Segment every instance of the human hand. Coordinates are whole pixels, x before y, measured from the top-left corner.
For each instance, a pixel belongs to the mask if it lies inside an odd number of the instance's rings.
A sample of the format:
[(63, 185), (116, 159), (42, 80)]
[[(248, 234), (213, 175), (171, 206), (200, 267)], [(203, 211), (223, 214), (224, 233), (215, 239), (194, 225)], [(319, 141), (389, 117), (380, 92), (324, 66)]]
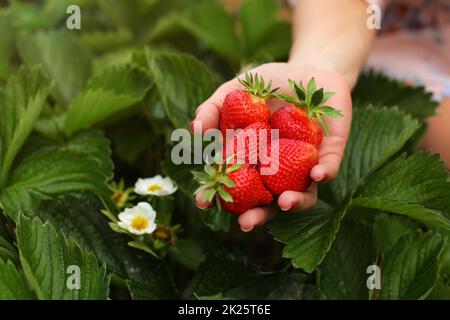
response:
[[(283, 211), (296, 212), (309, 210), (315, 206), (317, 201), (317, 184), (333, 180), (337, 175), (345, 149), (350, 129), (352, 114), (352, 105), (349, 86), (346, 80), (336, 72), (286, 63), (268, 63), (247, 72), (260, 75), (268, 81), (272, 80), (273, 87), (280, 87), (277, 93), (292, 94), (288, 79), (306, 83), (314, 76), (318, 88), (322, 87), (327, 91), (331, 91), (337, 93), (326, 103), (342, 112), (344, 116), (340, 118), (326, 118), (329, 132), (328, 136), (324, 137), (323, 141), (319, 148), (319, 163), (312, 168), (310, 175), (313, 182), (305, 192), (285, 191), (278, 197), (277, 204)], [(222, 84), (210, 98), (198, 107), (195, 118), (191, 125), (191, 131), (201, 127), (202, 132), (193, 132), (200, 135), (207, 130), (218, 127), (220, 118), (220, 111), (225, 97), (229, 92), (242, 87), (237, 78)], [(275, 205), (250, 209), (239, 216), (239, 223), (243, 231), (248, 232), (255, 227), (262, 225), (271, 219), (278, 212)], [(286, 102), (273, 99), (269, 103), (270, 109), (274, 111), (286, 105)], [(206, 208), (212, 204), (203, 202), (200, 193), (196, 195), (196, 201), (199, 208)], [(202, 126), (193, 126), (194, 121), (200, 121)]]

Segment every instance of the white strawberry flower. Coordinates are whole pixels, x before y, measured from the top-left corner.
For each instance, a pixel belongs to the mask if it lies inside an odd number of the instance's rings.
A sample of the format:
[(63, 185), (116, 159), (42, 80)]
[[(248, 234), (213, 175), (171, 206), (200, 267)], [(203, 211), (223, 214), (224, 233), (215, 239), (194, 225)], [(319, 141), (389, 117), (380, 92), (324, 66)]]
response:
[(137, 205), (131, 208), (127, 208), (118, 215), (119, 220), (118, 226), (129, 231), (130, 233), (138, 235), (149, 234), (153, 233), (156, 228), (155, 217), (156, 219), (156, 212), (149, 203), (145, 202), (139, 202)]
[(177, 191), (177, 187), (173, 181), (168, 177), (163, 177), (160, 175), (150, 178), (144, 178), (146, 179), (139, 178), (135, 184), (134, 192), (140, 195), (166, 196), (172, 194)]

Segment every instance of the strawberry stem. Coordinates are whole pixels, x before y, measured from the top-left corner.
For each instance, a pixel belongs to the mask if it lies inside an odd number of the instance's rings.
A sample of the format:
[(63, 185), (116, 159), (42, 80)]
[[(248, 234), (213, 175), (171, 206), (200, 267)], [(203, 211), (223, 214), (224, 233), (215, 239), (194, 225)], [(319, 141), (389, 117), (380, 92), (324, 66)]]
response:
[(326, 116), (332, 118), (338, 118), (343, 116), (342, 112), (330, 106), (325, 105), (323, 104), (336, 94), (333, 92), (325, 92), (323, 88), (317, 89), (316, 83), (314, 78), (311, 78), (307, 85), (306, 89), (301, 81), (298, 85), (294, 80), (288, 80), (289, 84), (296, 95), (296, 97), (286, 94), (274, 94), (279, 99), (303, 108), (309, 119), (317, 118), (323, 129), (326, 136), (328, 136), (328, 126), (322, 116)]
[(251, 73), (245, 73), (244, 78), (238, 78), (238, 80), (246, 89), (244, 91), (252, 95), (260, 98), (267, 99), (271, 98), (275, 96), (275, 93), (280, 87), (272, 89), (272, 83), (271, 79), (267, 85), (266, 84), (264, 78), (256, 73), (254, 75)]
[(243, 165), (239, 164), (228, 165), (228, 163), (230, 158), (226, 159), (221, 166), (216, 163), (204, 165), (204, 172), (192, 171), (195, 180), (199, 182), (200, 186), (196, 190), (194, 194), (202, 193), (202, 201), (209, 202), (215, 201), (219, 211), (221, 210), (220, 199), (222, 199), (227, 202), (233, 202), (233, 198), (228, 191), (226, 191), (224, 187), (230, 188), (235, 187), (235, 183), (228, 177), (228, 174), (240, 169)]

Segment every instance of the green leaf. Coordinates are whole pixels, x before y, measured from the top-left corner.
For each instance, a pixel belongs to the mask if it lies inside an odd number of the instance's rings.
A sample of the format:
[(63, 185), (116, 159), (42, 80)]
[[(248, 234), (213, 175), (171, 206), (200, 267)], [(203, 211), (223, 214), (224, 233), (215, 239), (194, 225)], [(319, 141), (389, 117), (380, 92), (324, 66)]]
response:
[(131, 241), (127, 243), (130, 247), (138, 249), (143, 251), (155, 257), (155, 258), (159, 258), (158, 256), (149, 246), (142, 242), (138, 241)]
[(223, 250), (219, 250), (212, 254), (208, 255), (206, 260), (200, 267), (192, 279), (191, 282), (184, 293), (184, 298), (191, 298), (195, 295), (200, 297), (205, 296), (210, 296), (221, 292), (225, 292), (234, 288), (251, 279), (257, 275), (258, 269), (253, 265), (249, 264), (245, 258), (241, 257), (237, 257), (228, 253)]
[(209, 189), (205, 191), (202, 196), (202, 201), (207, 202), (211, 202), (216, 194), (217, 190), (213, 189)]
[(153, 84), (146, 73), (135, 68), (126, 66), (128, 67), (117, 67), (109, 69), (91, 80), (84, 91), (73, 100), (68, 110), (65, 122), (65, 132), (69, 135), (83, 129), (89, 128), (116, 113), (136, 104), (143, 99), (147, 92)]
[(204, 224), (214, 231), (225, 231), (225, 232), (229, 231), (230, 225), (230, 214), (223, 210), (219, 210), (216, 206), (202, 210), (198, 210), (201, 218)]
[(322, 101), (324, 96), (324, 92), (323, 88), (320, 88), (320, 89), (314, 92), (311, 99), (311, 104), (315, 106), (319, 105)]
[(306, 97), (307, 99), (306, 104), (309, 105), (311, 104), (311, 100), (313, 96), (313, 95), (316, 91), (316, 83), (314, 78), (311, 78), (308, 83), (307, 86), (307, 92)]
[(372, 71), (362, 75), (352, 93), (353, 99), (353, 105), (357, 108), (366, 106), (368, 104), (372, 104), (377, 107), (396, 106), (401, 110), (419, 119), (424, 119), (434, 114), (437, 107), (438, 103), (432, 100), (432, 94), (427, 92), (421, 87), (415, 87), (399, 81), (387, 77), (381, 74)]
[(233, 202), (233, 199), (230, 193), (223, 188), (224, 187), (219, 187), (218, 190), (220, 196), (224, 201), (229, 202)]
[[(203, 169), (203, 167), (198, 165), (175, 165), (169, 160), (162, 161), (163, 172), (168, 176), (174, 179), (180, 189), (191, 203), (194, 209), (198, 207), (195, 204), (193, 195), (199, 184), (192, 177), (192, 171), (199, 171)], [(197, 212), (200, 216), (204, 224), (214, 231), (228, 231), (230, 226), (230, 215), (222, 210), (219, 211), (216, 206), (202, 210), (196, 209)]]
[(292, 259), (292, 263), (294, 267), (303, 269), (309, 273), (315, 270), (324, 258), (336, 236), (338, 231), (340, 222), (345, 214), (345, 210), (335, 210), (319, 206), (319, 207), (313, 210), (299, 214), (279, 214), (275, 220), (269, 226), (270, 233), (279, 241), (287, 245), (283, 250), (283, 257)]
[(200, 299), (214, 300), (233, 299), (271, 300), (278, 299), (316, 299), (322, 297), (316, 287), (306, 283), (306, 275), (298, 273), (287, 273), (283, 272), (265, 273), (261, 272), (258, 267), (249, 263), (244, 257), (235, 256), (221, 250), (209, 255), (206, 260), (200, 267), (194, 276), (191, 282), (184, 293), (184, 298), (196, 297)]
[(9, 71), (11, 67), (11, 60), (13, 56), (14, 52), (14, 40), (15, 32), (13, 26), (13, 19), (11, 10), (4, 8), (0, 8), (0, 30), (2, 30), (2, 36), (0, 39), (0, 80), (6, 79), (8, 75)]
[(389, 215), (384, 213), (380, 213), (375, 216), (374, 220), (373, 233), (374, 241), (378, 252), (382, 255), (394, 245), (400, 237), (404, 235), (409, 232), (414, 231), (418, 229), (418, 225), (414, 221), (404, 217), (393, 215)]
[(158, 296), (150, 289), (146, 283), (137, 282), (137, 281), (128, 280), (127, 285), (133, 300), (157, 300)]
[(193, 239), (178, 239), (175, 246), (172, 246), (170, 249), (169, 254), (171, 258), (184, 266), (194, 271), (198, 269), (205, 259), (205, 255), (201, 244)]
[(0, 91), (0, 119), (2, 119), (0, 126), (0, 191), (4, 188), (8, 179), (12, 164), (17, 154), (33, 129), (33, 126), (40, 114), (46, 99), (48, 93), (48, 89), (41, 73), (37, 70), (33, 70), (29, 72), (23, 67), (18, 73), (10, 78), (3, 91)]
[(173, 283), (170, 275), (163, 262), (128, 246), (129, 236), (113, 232), (108, 225), (108, 220), (101, 213), (104, 205), (98, 196), (90, 192), (73, 192), (49, 197), (44, 200), (40, 200), (33, 210), (23, 212), (27, 217), (37, 217), (43, 221), (49, 221), (57, 230), (61, 230), (67, 237), (75, 240), (85, 250), (92, 251), (100, 262), (105, 264), (108, 271), (112, 272), (122, 278), (147, 287), (147, 291), (152, 293), (156, 298), (163, 299), (171, 298), (174, 294)]
[(106, 183), (112, 176), (112, 163), (110, 157), (109, 143), (99, 131), (88, 131), (76, 135), (69, 141), (59, 144), (40, 138), (29, 141), (10, 177), (9, 183), (4, 191), (0, 196), (0, 202), (9, 216), (15, 220), (20, 211), (32, 211), (36, 203), (48, 196), (60, 194), (66, 192), (81, 190), (89, 190), (95, 192), (108, 201), (110, 193)]
[(367, 183), (360, 190), (352, 201), (353, 205), (360, 206), (406, 215), (423, 223), (444, 228), (450, 230), (450, 196), (450, 183), (448, 180), (448, 172), (445, 170), (443, 162), (439, 159), (439, 155), (435, 155), (424, 153), (420, 153), (407, 157), (403, 155), (387, 165), (371, 176)]
[(430, 294), (428, 295), (427, 300), (450, 300), (450, 286), (446, 284), (445, 283), (445, 282), (441, 280), (437, 282), (437, 283)]
[(267, 33), (263, 40), (256, 49), (252, 52), (250, 52), (250, 56), (247, 58), (250, 63), (261, 63), (277, 61), (285, 61), (289, 55), (290, 50), (292, 46), (291, 37), (292, 27), (290, 23), (286, 21), (276, 21)]
[(18, 270), (14, 264), (10, 261), (3, 261), (0, 257), (0, 300), (32, 300), (36, 298), (33, 293), (30, 289), (22, 272)]
[(41, 200), (37, 204), (33, 210), (27, 210), (22, 213), (30, 218), (37, 217), (42, 221), (49, 221), (57, 230), (61, 230), (67, 237), (72, 238), (83, 248), (90, 250), (95, 253), (99, 261), (106, 264), (109, 270), (125, 277), (126, 271), (123, 265), (123, 258), (121, 254), (120, 242), (124, 242), (124, 248), (129, 238), (122, 239), (108, 228), (107, 221), (99, 211), (104, 207), (98, 196), (89, 192), (82, 192), (78, 193), (67, 193)]
[(412, 300), (426, 298), (433, 288), (438, 280), (439, 264), (445, 244), (445, 240), (438, 234), (430, 232), (423, 234), (419, 231), (403, 235), (392, 248), (386, 252), (381, 265), (382, 276), (383, 280), (380, 294), (380, 298), (390, 300), (405, 299)]
[(151, 13), (156, 4), (161, 1), (155, 0), (129, 0), (128, 2), (124, 2), (121, 0), (98, 0), (98, 5), (109, 21), (114, 25), (118, 27), (129, 28), (137, 33), (151, 20), (156, 17)]
[[(157, 139), (160, 138), (155, 136), (153, 139), (146, 139), (143, 141), (142, 137), (151, 138), (153, 134), (148, 122), (143, 118), (141, 114), (138, 114), (137, 116), (125, 119), (127, 121), (120, 121), (111, 126), (108, 126), (106, 131), (107, 137), (111, 140), (111, 144), (114, 150), (114, 154), (127, 164), (136, 164), (140, 156), (147, 150), (152, 150), (151, 147), (153, 142), (158, 143)], [(129, 130), (130, 126), (132, 126), (134, 130)]]
[[(296, 104), (298, 104), (299, 100), (298, 100), (295, 98), (294, 98), (288, 94), (275, 94), (276, 97), (281, 100), (285, 101), (289, 103)], [(303, 96), (299, 95), (300, 100)]]
[(18, 1), (12, 1), (9, 3), (14, 14), (14, 25), (17, 29), (26, 30), (49, 29), (64, 21), (65, 26), (65, 20), (68, 16), (66, 12), (67, 8), (71, 5), (77, 5), (82, 8), (82, 12), (87, 9), (92, 1), (90, 0), (47, 0), (43, 1), (28, 2)]
[(368, 266), (374, 264), (376, 259), (376, 253), (371, 236), (372, 232), (371, 228), (359, 222), (349, 220), (342, 223), (340, 230), (328, 254), (319, 268), (319, 282), (321, 291), (325, 293), (329, 299), (340, 299), (351, 300), (362, 299), (366, 300), (370, 297), (366, 282), (368, 275), (366, 271)]
[(297, 273), (293, 273), (275, 272), (277, 273), (261, 274), (253, 279), (247, 281), (241, 285), (225, 292), (224, 296), (235, 299), (254, 300), (297, 300), (316, 299), (320, 298), (320, 294), (317, 288), (310, 284), (305, 283), (306, 278), (304, 274)]
[(91, 52), (96, 53), (105, 53), (113, 51), (120, 48), (131, 44), (133, 40), (133, 35), (128, 29), (124, 28), (119, 28), (115, 30), (100, 31), (96, 30), (91, 32), (83, 32), (80, 38), (81, 43)]
[(220, 54), (234, 62), (238, 61), (240, 50), (234, 30), (233, 22), (230, 15), (222, 5), (213, 3), (205, 3), (197, 6), (191, 10), (188, 11), (186, 16), (180, 22), (184, 28), (185, 28), (200, 40)]
[(208, 178), (203, 172), (203, 166), (199, 165), (175, 165), (170, 159), (170, 155), (166, 159), (161, 162), (162, 169), (165, 175), (170, 177), (175, 181), (177, 185), (186, 197), (192, 198), (194, 191), (198, 188), (199, 184), (193, 177), (193, 172), (195, 172), (194, 178)]
[(152, 53), (149, 58), (150, 69), (162, 100), (164, 105), (165, 111), (169, 119), (176, 128), (187, 128), (194, 114), (195, 109), (205, 100), (211, 95), (215, 87), (216, 82), (209, 70), (203, 63), (191, 56), (183, 54), (167, 53)]
[[(441, 280), (444, 281), (447, 286), (450, 286), (450, 241), (447, 241), (446, 247), (444, 251), (443, 257), (441, 261)], [(440, 233), (444, 236), (448, 238), (449, 238), (450, 234), (450, 232), (448, 231), (440, 230)]]
[(90, 74), (91, 69), (89, 57), (87, 55), (76, 41), (72, 32), (68, 30), (62, 31), (40, 31), (34, 34), (28, 33), (21, 33), (17, 39), (17, 43), (20, 55), (28, 66), (41, 65), (45, 75), (54, 82), (55, 86), (53, 92), (54, 95), (62, 105), (67, 105), (83, 88)]
[(393, 109), (378, 109), (370, 107), (363, 109), (358, 109), (354, 110), (351, 132), (339, 173), (338, 177), (330, 185), (332, 191), (338, 203), (342, 203), (347, 196), (355, 191), (357, 187), (361, 185), (368, 176), (381, 166), (400, 149), (419, 127), (418, 122), (409, 116), (406, 116), (397, 110)]
[(11, 260), (14, 263), (18, 264), (19, 260), (17, 251), (15, 247), (12, 243), (12, 240), (9, 235), (6, 229), (6, 228), (0, 220), (0, 259), (2, 259), (5, 261)]
[(191, 6), (182, 13), (178, 12), (168, 15), (159, 21), (150, 34), (149, 40), (153, 41), (164, 38), (168, 34), (179, 28), (188, 32), (208, 47), (215, 51), (219, 54), (233, 63), (238, 63), (240, 55), (240, 47), (234, 29), (233, 22), (230, 15), (222, 5), (212, 2), (202, 2), (202, 3)]
[[(32, 220), (23, 216), (18, 216), (17, 235), (21, 261), (26, 278), (39, 299), (62, 299), (67, 300), (104, 299), (108, 298), (110, 277), (106, 273), (105, 266), (100, 267), (93, 253), (83, 251), (75, 242), (66, 240), (63, 234), (58, 233), (52, 225), (48, 222), (44, 224), (37, 218)], [(70, 276), (77, 274), (69, 270), (72, 265), (78, 267), (80, 272), (80, 289), (68, 287), (71, 282)]]

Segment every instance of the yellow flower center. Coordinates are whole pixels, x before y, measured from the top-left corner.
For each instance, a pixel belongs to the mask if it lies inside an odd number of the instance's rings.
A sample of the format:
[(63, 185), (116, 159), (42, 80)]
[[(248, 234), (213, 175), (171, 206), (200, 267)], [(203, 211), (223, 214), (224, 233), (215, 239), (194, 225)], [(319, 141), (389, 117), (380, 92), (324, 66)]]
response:
[(136, 217), (132, 219), (131, 223), (131, 227), (136, 230), (140, 231), (145, 229), (147, 228), (149, 224), (148, 220), (144, 217), (140, 216), (136, 216)]
[(150, 185), (147, 189), (148, 191), (153, 192), (160, 190), (161, 190), (161, 186), (154, 184), (155, 185)]

